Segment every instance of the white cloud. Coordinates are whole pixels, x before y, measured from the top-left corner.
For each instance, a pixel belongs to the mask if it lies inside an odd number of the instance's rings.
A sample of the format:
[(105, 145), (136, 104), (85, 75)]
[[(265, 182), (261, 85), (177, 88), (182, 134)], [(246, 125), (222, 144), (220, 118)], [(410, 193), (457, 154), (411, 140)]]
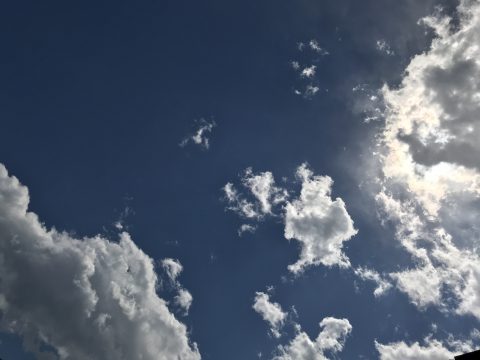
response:
[(322, 264), (328, 266), (337, 265), (343, 267), (350, 267), (350, 262), (342, 251), (343, 243), (353, 237), (357, 232), (341, 198), (331, 199), (332, 178), (325, 176), (314, 176), (312, 171), (304, 164), (297, 169), (297, 176), (302, 182), (302, 189), (298, 199), (286, 203), (285, 210), (285, 238), (294, 239), (300, 243), (301, 249), (300, 258), (296, 263), (289, 266), (289, 270), (295, 273), (302, 272), (306, 266)]
[(193, 300), (191, 293), (187, 290), (183, 288), (179, 288), (178, 290), (178, 294), (176, 295), (174, 299), (176, 304), (182, 308), (185, 312), (185, 314), (188, 314), (188, 312), (192, 304)]
[(276, 186), (274, 178), (271, 172), (262, 172), (258, 174), (254, 174), (251, 168), (247, 168), (243, 177), (242, 182), (245, 187), (249, 189), (256, 199), (260, 206), (260, 211), (264, 214), (272, 214), (272, 206), (284, 202), (288, 195), (286, 190)]
[(343, 347), (347, 337), (352, 330), (352, 326), (347, 319), (338, 319), (331, 317), (326, 317), (320, 323), (321, 331), (318, 336), (314, 341), (304, 332), (297, 325), (297, 334), (289, 344), (285, 345), (279, 346), (279, 355), (275, 356), (273, 360), (321, 360), (328, 359), (326, 352), (335, 354), (343, 350)]
[(262, 316), (263, 320), (269, 323), (271, 332), (276, 338), (280, 337), (280, 331), (284, 323), (287, 316), (287, 313), (283, 311), (280, 305), (275, 302), (271, 302), (268, 294), (261, 292), (257, 292), (254, 300), (253, 309)]
[(320, 89), (317, 86), (309, 84), (310, 85), (307, 85), (305, 89), (304, 94), (303, 94), (305, 98), (310, 98), (314, 96)]
[(380, 360), (445, 360), (452, 359), (457, 355), (472, 351), (472, 343), (468, 341), (467, 342), (457, 341), (452, 338), (445, 343), (428, 337), (424, 341), (424, 345), (420, 345), (419, 342), (415, 342), (410, 345), (402, 341), (386, 344), (381, 344), (375, 341), (376, 348), (380, 356)]
[(161, 261), (161, 264), (168, 276), (172, 282), (176, 282), (177, 278), (181, 273), (183, 271), (183, 267), (179, 261), (175, 259), (170, 258), (166, 258)]
[(301, 77), (307, 78), (311, 78), (315, 76), (316, 72), (316, 66), (314, 65), (310, 65), (312, 66), (306, 67), (304, 68), (301, 73)]
[(225, 195), (225, 199), (229, 205), (226, 209), (234, 212), (243, 217), (250, 219), (257, 219), (263, 216), (256, 208), (255, 204), (241, 197), (235, 187), (232, 183), (227, 183), (222, 189)]
[(309, 45), (310, 49), (322, 55), (327, 55), (330, 53), (324, 49), (320, 47), (319, 43), (314, 39), (313, 39), (309, 41)]
[(135, 245), (127, 233), (122, 233), (119, 242), (111, 242), (99, 236), (91, 238), (77, 239), (68, 234), (46, 229), (34, 213), (28, 212), (29, 196), (27, 188), (21, 185), (17, 179), (9, 176), (4, 166), (0, 165), (0, 301), (2, 314), (0, 321), (2, 329), (22, 336), (28, 349), (38, 354), (39, 358), (49, 358), (45, 353), (39, 354), (40, 343), (47, 343), (57, 350), (61, 359), (135, 359), (200, 359), (196, 344), (189, 344), (186, 326), (176, 319), (156, 292), (157, 280), (152, 260)]
[(169, 258), (161, 260), (161, 264), (169, 279), (172, 287), (177, 291), (177, 295), (174, 297), (174, 301), (179, 307), (183, 309), (184, 313), (187, 315), (193, 301), (193, 298), (189, 291), (185, 289), (177, 279), (183, 270), (183, 267), (179, 261), (175, 259)]
[(238, 230), (238, 236), (240, 236), (240, 237), (245, 233), (254, 233), (256, 230), (256, 226), (248, 224), (242, 224)]
[(371, 269), (359, 267), (353, 272), (363, 280), (373, 281), (377, 285), (374, 291), (374, 297), (378, 297), (386, 293), (393, 285), (389, 282), (376, 271)]
[[(284, 188), (276, 186), (272, 173), (267, 171), (255, 175), (250, 168), (246, 170), (245, 174), (242, 178), (242, 183), (250, 192), (255, 199), (255, 203), (248, 201), (237, 191), (232, 183), (227, 183), (223, 188), (226, 199), (229, 204), (227, 208), (246, 218), (259, 220), (267, 216), (281, 217), (284, 221), (285, 228), (284, 230), (285, 238), (289, 240), (294, 239), (300, 243), (300, 258), (296, 263), (289, 266), (289, 270), (295, 273), (300, 273), (307, 266), (322, 264), (328, 266), (337, 265), (343, 267), (350, 267), (349, 260), (342, 251), (343, 243), (348, 240), (358, 232), (353, 228), (353, 223), (341, 198), (331, 199), (332, 178), (325, 176), (315, 176), (305, 163), (297, 168), (296, 176), (302, 181), (302, 187), (299, 197), (291, 201), (288, 200), (289, 192)], [(244, 225), (243, 230), (251, 229), (248, 225)]]
[(209, 139), (207, 135), (212, 132), (213, 129), (216, 125), (215, 121), (208, 121), (202, 118), (198, 123), (198, 128), (194, 134), (188, 136), (181, 141), (179, 145), (182, 147), (186, 146), (190, 141), (197, 145), (205, 149), (209, 149), (210, 144)]
[(480, 257), (478, 252), (480, 204), (480, 138), (480, 83), (480, 6), (479, 2), (463, 0), (458, 7), (459, 23), (454, 29), (450, 24), (452, 19), (435, 15), (424, 19), (423, 23), (433, 28), (437, 34), (428, 50), (412, 59), (398, 88), (383, 87), (382, 94), (385, 104), (385, 124), (378, 145), (383, 176), (379, 182), (381, 189), (376, 198), (383, 211), (383, 217), (396, 224), (396, 236), (406, 250), (412, 255), (413, 265), (390, 274), (399, 289), (407, 294), (412, 302), (421, 308), (432, 305), (461, 314), (470, 314), (480, 319)]

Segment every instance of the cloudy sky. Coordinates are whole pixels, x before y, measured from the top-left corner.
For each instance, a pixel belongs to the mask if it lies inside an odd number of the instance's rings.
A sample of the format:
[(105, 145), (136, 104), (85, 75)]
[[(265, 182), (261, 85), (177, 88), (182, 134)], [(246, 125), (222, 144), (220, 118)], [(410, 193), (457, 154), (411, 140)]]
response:
[(480, 2), (476, 0), (332, 0), (80, 1), (5, 1), (0, 12), (0, 39), (2, 46), (0, 73), (0, 351), (1, 359), (122, 360), (224, 360), (421, 359), (445, 360), (480, 347)]

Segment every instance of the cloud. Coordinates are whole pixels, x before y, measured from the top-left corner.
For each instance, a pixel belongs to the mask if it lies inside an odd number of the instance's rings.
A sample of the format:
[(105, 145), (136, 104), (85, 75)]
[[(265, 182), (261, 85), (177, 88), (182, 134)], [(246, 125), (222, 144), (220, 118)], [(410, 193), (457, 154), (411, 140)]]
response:
[(310, 49), (322, 55), (329, 55), (329, 52), (322, 48), (317, 41), (318, 40), (313, 39), (309, 41), (309, 45)]
[(194, 134), (188, 136), (181, 141), (179, 145), (184, 148), (189, 142), (193, 142), (194, 144), (198, 145), (204, 149), (208, 150), (210, 146), (209, 139), (207, 136), (207, 134), (212, 132), (213, 129), (216, 125), (215, 121), (208, 121), (204, 119), (200, 119), (197, 123), (198, 123), (198, 128)]
[(395, 54), (393, 50), (392, 50), (390, 46), (385, 40), (381, 39), (376, 41), (376, 48), (378, 51), (390, 56), (396, 55)]
[(296, 263), (289, 266), (289, 270), (295, 273), (301, 272), (308, 266), (322, 264), (328, 266), (337, 265), (341, 267), (350, 267), (350, 262), (342, 251), (343, 243), (353, 237), (357, 232), (343, 202), (342, 198), (331, 199), (332, 178), (325, 176), (314, 176), (312, 171), (304, 164), (297, 169), (297, 176), (302, 182), (302, 188), (299, 198), (291, 202), (286, 202), (285, 213), (285, 239), (296, 239), (300, 243), (301, 249), (300, 258)]
[(341, 198), (331, 199), (332, 178), (325, 176), (315, 176), (305, 163), (297, 168), (296, 174), (302, 185), (300, 196), (292, 201), (288, 200), (290, 194), (287, 189), (275, 185), (274, 177), (271, 172), (262, 172), (256, 175), (249, 167), (242, 178), (242, 185), (253, 195), (254, 201), (249, 201), (237, 191), (232, 183), (227, 183), (223, 188), (228, 205), (227, 209), (235, 212), (243, 217), (258, 221), (268, 216), (283, 218), (285, 238), (289, 240), (294, 239), (300, 243), (300, 257), (298, 261), (288, 267), (291, 272), (299, 273), (309, 266), (322, 264), (328, 266), (337, 265), (343, 267), (350, 267), (350, 262), (342, 251), (343, 243), (353, 237), (357, 232)]
[(311, 78), (315, 76), (316, 72), (316, 66), (314, 65), (310, 65), (312, 66), (306, 67), (301, 71), (301, 72), (300, 76), (306, 78)]
[(421, 346), (418, 341), (411, 344), (404, 343), (403, 341), (386, 344), (382, 344), (375, 341), (375, 346), (380, 356), (380, 360), (443, 360), (452, 359), (457, 355), (469, 352), (473, 350), (471, 341), (461, 342), (463, 341), (454, 340), (450, 335), (448, 340), (444, 342), (433, 339), (430, 337), (425, 338)]
[(161, 261), (161, 265), (169, 278), (171, 285), (177, 291), (177, 295), (174, 298), (175, 304), (184, 310), (184, 314), (188, 314), (190, 308), (193, 301), (193, 298), (189, 291), (185, 289), (177, 279), (183, 270), (183, 267), (179, 261), (175, 259), (170, 258), (166, 258)]
[(331, 317), (325, 317), (320, 323), (321, 331), (314, 341), (304, 332), (297, 325), (297, 334), (289, 344), (279, 346), (279, 353), (273, 360), (321, 360), (328, 359), (326, 352), (334, 354), (342, 351), (347, 337), (352, 332), (352, 327), (350, 323), (347, 319), (338, 319)]
[(480, 77), (480, 2), (463, 0), (458, 7), (458, 25), (452, 26), (452, 19), (438, 14), (423, 19), (422, 23), (433, 28), (437, 35), (428, 50), (412, 58), (399, 87), (393, 88), (385, 86), (382, 90), (382, 96), (385, 106), (385, 125), (379, 137), (378, 148), (382, 175), (378, 183), (380, 189), (376, 196), (383, 218), (396, 225), (396, 237), (412, 257), (413, 265), (390, 274), (398, 289), (406, 293), (414, 304), (421, 308), (433, 305), (458, 314), (470, 314), (480, 319), (480, 258), (478, 250), (480, 205), (480, 130), (480, 85), (478, 81)]
[(176, 282), (177, 277), (180, 275), (183, 270), (183, 267), (179, 261), (171, 258), (166, 258), (161, 261), (161, 264), (168, 276), (172, 282)]
[(360, 267), (354, 270), (355, 275), (359, 276), (362, 280), (375, 282), (377, 286), (374, 291), (374, 296), (379, 297), (383, 295), (392, 288), (392, 284), (379, 274), (377, 271), (370, 269)]
[(176, 295), (174, 299), (176, 304), (184, 310), (185, 314), (188, 314), (188, 312), (192, 304), (193, 300), (191, 293), (187, 290), (183, 288), (179, 288), (178, 290), (178, 294)]
[[(320, 90), (317, 79), (317, 65), (313, 64), (319, 61), (318, 55), (324, 56), (329, 54), (329, 52), (322, 48), (316, 40), (313, 39), (306, 43), (302, 42), (297, 44), (297, 50), (302, 53), (305, 48), (312, 50), (305, 60), (308, 65), (301, 65), (299, 61), (296, 60), (289, 62), (298, 77), (298, 83), (293, 90), (295, 94), (301, 96), (306, 99), (312, 99)], [(315, 53), (315, 56), (312, 56), (311, 52)]]
[(262, 316), (263, 320), (269, 323), (271, 332), (276, 338), (280, 337), (280, 331), (282, 327), (287, 316), (287, 313), (282, 310), (281, 306), (277, 303), (271, 302), (268, 294), (261, 292), (257, 292), (254, 301), (253, 308), (256, 312)]
[(62, 359), (102, 359), (111, 360), (140, 358), (147, 359), (201, 359), (196, 345), (189, 342), (186, 326), (177, 320), (167, 307), (166, 302), (156, 294), (157, 280), (152, 260), (136, 246), (127, 233), (123, 232), (118, 242), (112, 242), (100, 236), (78, 239), (66, 233), (47, 229), (39, 220), (36, 214), (28, 211), (29, 197), (28, 190), (14, 177), (9, 175), (4, 166), (0, 164), (0, 312), (0, 325), (3, 330), (23, 336), (25, 347), (36, 354), (39, 359), (56, 359), (55, 355), (45, 351), (45, 343), (53, 347)]
[(256, 230), (256, 226), (248, 224), (242, 224), (238, 230), (238, 236), (240, 236), (240, 237), (245, 233), (254, 233)]
[[(271, 172), (262, 172), (258, 174), (253, 173), (252, 168), (247, 168), (242, 176), (241, 181), (244, 188), (246, 188), (253, 197), (253, 201), (246, 200), (236, 189), (232, 183), (227, 183), (223, 188), (226, 200), (229, 204), (227, 209), (235, 212), (244, 218), (259, 219), (267, 215), (272, 215), (272, 207), (277, 205), (283, 203), (288, 196), (288, 192), (284, 189), (276, 186), (274, 178)], [(248, 229), (244, 227), (246, 231)]]

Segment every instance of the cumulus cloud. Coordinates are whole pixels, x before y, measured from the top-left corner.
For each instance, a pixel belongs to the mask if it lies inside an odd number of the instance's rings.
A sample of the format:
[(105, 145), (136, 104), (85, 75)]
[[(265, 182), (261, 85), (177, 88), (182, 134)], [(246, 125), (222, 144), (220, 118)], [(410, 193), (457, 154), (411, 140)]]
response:
[(254, 202), (246, 200), (244, 196), (237, 191), (232, 183), (227, 183), (223, 189), (228, 203), (227, 209), (231, 210), (246, 218), (255, 219), (261, 219), (268, 215), (282, 218), (285, 226), (284, 230), (285, 238), (289, 240), (294, 239), (300, 243), (300, 257), (297, 262), (289, 266), (289, 270), (294, 273), (299, 273), (309, 266), (322, 264), (328, 266), (337, 265), (343, 267), (350, 267), (350, 262), (342, 250), (344, 243), (354, 236), (357, 232), (341, 198), (331, 199), (331, 192), (333, 181), (329, 176), (315, 176), (306, 164), (302, 164), (296, 171), (297, 178), (301, 181), (301, 192), (297, 199), (289, 200), (289, 191), (276, 185), (272, 173), (264, 172), (255, 175), (251, 169), (247, 169), (242, 179), (242, 184), (253, 196)]
[(279, 354), (273, 360), (323, 360), (328, 359), (326, 353), (335, 354), (342, 351), (347, 337), (352, 332), (352, 327), (350, 323), (347, 319), (338, 319), (331, 317), (325, 317), (320, 323), (321, 331), (315, 340), (310, 339), (310, 337), (297, 326), (297, 334), (288, 345), (281, 345), (278, 350)]
[(183, 288), (179, 288), (178, 290), (178, 294), (176, 295), (174, 299), (176, 304), (184, 310), (185, 314), (188, 314), (188, 312), (192, 304), (193, 300), (191, 293), (187, 290)]
[(304, 164), (297, 169), (297, 176), (302, 182), (302, 188), (299, 198), (285, 205), (285, 239), (296, 239), (301, 245), (300, 259), (295, 263), (289, 266), (289, 270), (295, 273), (302, 272), (306, 266), (322, 264), (328, 266), (337, 265), (341, 267), (350, 267), (350, 262), (342, 251), (343, 243), (353, 237), (358, 232), (354, 227), (353, 222), (346, 209), (345, 204), (341, 198), (331, 199), (332, 178), (325, 176), (314, 176), (312, 171)]
[(183, 270), (183, 267), (179, 261), (175, 259), (170, 258), (166, 258), (161, 261), (161, 264), (167, 274), (169, 278), (172, 282), (176, 282), (177, 278)]
[[(113, 242), (99, 236), (88, 238), (78, 239), (68, 234), (45, 228), (34, 213), (28, 211), (29, 197), (28, 190), (14, 177), (9, 175), (4, 166), (0, 164), (0, 313), (0, 325), (3, 330), (22, 336), (26, 348), (36, 354), (39, 359), (150, 359), (201, 359), (196, 345), (189, 342), (186, 326), (177, 320), (167, 307), (166, 302), (156, 294), (157, 278), (152, 260), (136, 246), (127, 233), (122, 233), (118, 242)], [(58, 356), (45, 350), (44, 343), (56, 349)]]
[(437, 35), (428, 50), (412, 59), (406, 70), (401, 84), (396, 88), (383, 87), (382, 95), (385, 105), (385, 123), (378, 145), (382, 174), (379, 184), (380, 190), (376, 198), (383, 212), (383, 217), (396, 224), (396, 236), (406, 250), (412, 255), (413, 265), (390, 275), (399, 289), (407, 294), (412, 302), (420, 307), (435, 305), (446, 311), (452, 310), (459, 314), (470, 314), (480, 319), (480, 258), (478, 249), (480, 205), (480, 124), (480, 86), (478, 81), (480, 74), (480, 2), (463, 0), (458, 7), (458, 24), (453, 28), (451, 18), (436, 14), (422, 20), (424, 24), (433, 28)]
[(256, 312), (262, 316), (263, 320), (269, 323), (271, 332), (276, 338), (280, 337), (280, 331), (284, 323), (287, 316), (287, 313), (283, 311), (280, 305), (275, 302), (271, 302), (268, 294), (261, 292), (257, 292), (254, 301), (253, 308)]
[(314, 65), (310, 65), (312, 66), (306, 67), (301, 71), (301, 77), (307, 78), (311, 78), (315, 76), (316, 72), (316, 66)]
[(449, 336), (448, 340), (443, 342), (429, 337), (425, 338), (422, 346), (418, 341), (411, 344), (402, 341), (386, 344), (382, 344), (375, 341), (376, 348), (380, 356), (380, 360), (442, 360), (453, 359), (454, 356), (469, 352), (473, 350), (471, 341), (462, 341), (454, 340), (452, 336)]
[(188, 136), (181, 141), (179, 145), (184, 148), (190, 141), (206, 150), (209, 149), (210, 145), (208, 134), (212, 132), (213, 129), (216, 125), (215, 121), (208, 121), (204, 119), (200, 119), (198, 122), (198, 127), (194, 134)]

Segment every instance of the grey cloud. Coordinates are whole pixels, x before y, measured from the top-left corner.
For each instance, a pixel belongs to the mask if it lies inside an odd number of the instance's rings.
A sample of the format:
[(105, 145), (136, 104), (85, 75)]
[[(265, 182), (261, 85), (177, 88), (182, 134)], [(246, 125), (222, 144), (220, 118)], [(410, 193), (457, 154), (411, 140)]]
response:
[[(178, 321), (168, 309), (165, 301), (156, 294), (157, 279), (152, 260), (136, 246), (127, 233), (122, 233), (119, 242), (113, 242), (99, 236), (91, 238), (77, 239), (68, 234), (46, 229), (35, 214), (28, 211), (29, 196), (27, 188), (21, 185), (15, 177), (9, 176), (4, 166), (0, 164), (0, 310), (1, 314), (0, 325), (3, 330), (15, 333), (23, 337), (26, 348), (35, 353), (39, 359), (100, 359), (104, 360), (135, 359), (201, 359), (196, 344), (190, 344), (186, 326)], [(58, 354), (41, 352), (40, 347), (43, 342), (52, 346)]]

